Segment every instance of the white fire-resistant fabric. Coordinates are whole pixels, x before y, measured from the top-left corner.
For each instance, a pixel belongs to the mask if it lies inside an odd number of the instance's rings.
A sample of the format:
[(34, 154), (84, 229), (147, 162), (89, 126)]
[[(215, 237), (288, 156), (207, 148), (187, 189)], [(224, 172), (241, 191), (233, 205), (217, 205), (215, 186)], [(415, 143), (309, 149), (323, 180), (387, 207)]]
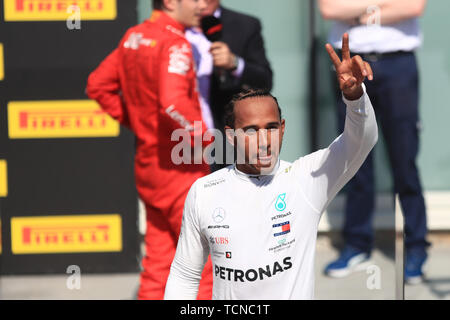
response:
[(316, 240), (319, 221), (322, 213), (337, 193), (357, 171), (377, 141), (377, 126), (372, 105), (365, 92), (361, 99), (354, 101), (343, 100), (347, 105), (347, 118), (344, 132), (327, 148), (300, 158), (292, 163), (280, 161), (272, 173), (264, 176), (251, 176), (241, 172), (233, 165), (199, 179), (193, 184), (186, 199), (180, 236), (175, 256), (166, 286), (165, 299), (195, 299), (203, 267), (210, 253), (213, 264), (213, 299), (312, 299), (314, 295), (314, 263)]

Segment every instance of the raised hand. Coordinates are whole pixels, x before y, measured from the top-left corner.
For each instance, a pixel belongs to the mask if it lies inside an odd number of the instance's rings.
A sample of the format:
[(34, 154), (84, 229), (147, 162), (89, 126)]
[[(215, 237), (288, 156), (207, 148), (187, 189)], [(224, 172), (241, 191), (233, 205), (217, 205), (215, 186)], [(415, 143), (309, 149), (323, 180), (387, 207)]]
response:
[(339, 85), (346, 99), (351, 100), (358, 100), (363, 94), (363, 90), (361, 85), (367, 76), (369, 81), (373, 80), (373, 73), (369, 63), (365, 62), (359, 55), (352, 57), (350, 56), (349, 41), (349, 35), (345, 33), (342, 39), (342, 61), (341, 61), (331, 45), (327, 42), (326, 49), (335, 67)]

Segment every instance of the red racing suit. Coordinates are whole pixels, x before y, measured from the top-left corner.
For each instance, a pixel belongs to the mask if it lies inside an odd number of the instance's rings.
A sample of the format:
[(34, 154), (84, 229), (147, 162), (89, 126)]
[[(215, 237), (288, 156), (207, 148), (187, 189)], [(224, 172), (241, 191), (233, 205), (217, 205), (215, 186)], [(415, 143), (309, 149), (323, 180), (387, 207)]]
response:
[[(145, 204), (147, 213), (147, 229), (145, 240), (147, 253), (142, 262), (143, 268), (138, 296), (139, 299), (163, 299), (165, 286), (175, 252), (181, 225), (184, 202), (190, 188), (195, 180), (210, 173), (207, 163), (175, 165), (171, 158), (171, 150), (179, 141), (171, 141), (172, 132), (176, 129), (183, 129), (189, 132), (191, 141), (206, 131), (206, 126), (203, 122), (201, 130), (193, 130), (194, 121), (202, 121), (201, 109), (199, 103), (194, 65), (190, 43), (184, 38), (184, 27), (163, 12), (154, 10), (150, 19), (128, 30), (118, 46), (99, 66), (88, 78), (87, 93), (89, 97), (96, 100), (107, 113), (134, 132), (137, 140), (135, 160), (135, 176), (138, 193)], [(200, 285), (198, 299), (210, 299), (212, 290), (212, 274), (211, 261), (207, 262)]]

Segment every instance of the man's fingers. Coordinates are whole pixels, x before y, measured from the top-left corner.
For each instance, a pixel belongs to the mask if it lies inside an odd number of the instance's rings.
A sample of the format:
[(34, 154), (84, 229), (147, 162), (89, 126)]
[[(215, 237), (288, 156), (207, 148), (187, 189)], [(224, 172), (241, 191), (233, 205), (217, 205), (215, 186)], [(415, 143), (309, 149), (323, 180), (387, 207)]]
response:
[(352, 58), (352, 63), (356, 63), (357, 69), (360, 76), (364, 79), (364, 77), (368, 76), (368, 70), (367, 72), (365, 63), (362, 58), (358, 55), (357, 55)]
[(211, 48), (222, 47), (225, 43), (220, 41), (216, 41), (211, 43)]
[(229, 49), (227, 45), (223, 42), (217, 41), (219, 42), (213, 42), (210, 47), (210, 50), (209, 50), (212, 54), (212, 52), (223, 51), (229, 51)]
[(215, 50), (210, 52), (213, 59), (213, 60), (224, 59), (226, 58), (227, 54), (221, 50)]
[(223, 47), (219, 46), (211, 46), (210, 50), (209, 50), (211, 54), (218, 53), (223, 51)]
[(337, 69), (341, 63), (341, 61), (338, 56), (334, 50), (334, 49), (328, 42), (325, 47), (332, 61), (337, 71)]
[(368, 80), (372, 81), (373, 79), (373, 72), (371, 67), (369, 63), (368, 62), (364, 62), (365, 64), (366, 69), (368, 73), (367, 77), (368, 79)]
[(344, 33), (342, 40), (342, 59), (345, 60), (350, 60), (349, 40), (349, 36), (348, 33)]
[(214, 63), (223, 63), (229, 61), (229, 59), (228, 55), (222, 54), (221, 53), (219, 54), (213, 55), (213, 59)]
[(345, 89), (350, 89), (352, 87), (357, 83), (357, 79), (354, 77), (350, 77), (343, 85), (341, 89), (343, 91), (347, 90)]

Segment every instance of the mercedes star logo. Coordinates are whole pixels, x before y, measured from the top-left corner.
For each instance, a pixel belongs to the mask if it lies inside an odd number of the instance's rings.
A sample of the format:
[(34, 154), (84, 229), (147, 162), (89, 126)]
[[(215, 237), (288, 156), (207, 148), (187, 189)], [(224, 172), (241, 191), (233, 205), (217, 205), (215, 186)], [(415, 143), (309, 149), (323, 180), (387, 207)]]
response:
[(219, 207), (215, 209), (212, 216), (214, 221), (217, 223), (221, 223), (225, 218), (225, 211), (224, 209)]

